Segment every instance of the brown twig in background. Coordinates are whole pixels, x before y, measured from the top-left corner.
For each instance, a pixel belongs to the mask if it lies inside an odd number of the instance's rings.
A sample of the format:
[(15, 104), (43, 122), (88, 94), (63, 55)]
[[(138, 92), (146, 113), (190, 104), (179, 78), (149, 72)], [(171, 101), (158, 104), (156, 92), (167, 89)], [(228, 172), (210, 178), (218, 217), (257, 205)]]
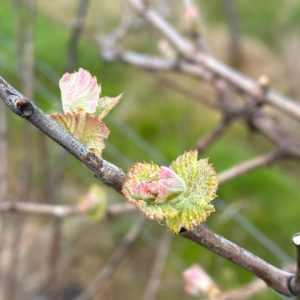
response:
[(136, 240), (141, 232), (143, 227), (144, 219), (139, 217), (135, 224), (134, 224), (130, 230), (120, 243), (120, 244), (116, 246), (114, 251), (111, 256), (108, 260), (107, 263), (96, 276), (89, 285), (83, 293), (73, 300), (87, 300), (95, 294), (101, 286), (101, 291), (98, 292), (103, 293), (105, 282), (109, 279), (120, 264), (124, 258), (127, 253), (129, 249)]
[[(1, 159), (0, 168), (0, 204), (4, 201), (7, 196), (8, 182), (8, 148), (7, 141), (8, 143), (7, 120), (7, 112), (4, 103), (0, 103), (0, 155)], [(2, 263), (2, 250), (5, 246), (4, 233), (4, 217), (0, 212), (0, 287), (2, 291), (4, 287), (2, 287), (4, 273), (2, 267), (3, 263)]]
[(195, 100), (196, 102), (204, 105), (211, 108), (217, 109), (219, 108), (219, 104), (215, 101), (210, 99), (208, 99), (207, 95), (205, 95), (197, 91), (192, 90), (192, 89), (187, 87), (178, 80), (172, 79), (170, 77), (162, 75), (158, 73), (154, 73), (155, 77), (156, 80), (161, 84), (162, 84), (167, 87), (172, 91), (174, 91), (178, 92), (192, 100)]
[(78, 52), (78, 44), (80, 36), (84, 28), (85, 17), (86, 17), (88, 9), (89, 4), (90, 0), (79, 0), (78, 10), (76, 16), (76, 18), (73, 25), (71, 29), (71, 35), (68, 48), (68, 53), (67, 57), (66, 70), (71, 72), (74, 68), (77, 60)]
[(219, 182), (223, 183), (231, 179), (236, 177), (247, 173), (258, 168), (267, 166), (271, 164), (278, 159), (279, 159), (285, 156), (284, 155), (281, 150), (276, 150), (263, 154), (259, 156), (252, 159), (247, 160), (241, 163), (235, 165), (225, 170), (218, 174)]
[(243, 57), (243, 51), (241, 43), (240, 34), (240, 30), (237, 12), (237, 3), (233, 0), (222, 0), (224, 9), (225, 17), (226, 21), (228, 25), (229, 39), (229, 44), (230, 52), (229, 50), (230, 57), (229, 55), (229, 60), (234, 67), (238, 67), (241, 65)]
[(239, 300), (246, 299), (250, 297), (252, 297), (263, 291), (267, 288), (267, 286), (264, 281), (260, 280), (254, 280), (254, 281), (239, 288), (226, 292), (224, 292), (210, 300)]
[(196, 148), (198, 151), (200, 155), (201, 155), (204, 150), (208, 150), (206, 149), (215, 141), (225, 132), (229, 125), (230, 125), (231, 121), (230, 119), (225, 117), (226, 118), (222, 118), (216, 126), (208, 133), (197, 142)]
[[(70, 216), (74, 216), (87, 213), (88, 207), (84, 210), (76, 206), (60, 205), (47, 204), (39, 203), (23, 202), (11, 201), (4, 201), (0, 203), (0, 214), (7, 213), (23, 213), (34, 214), (39, 216), (46, 215), (55, 217), (62, 218)], [(107, 209), (106, 213), (108, 217), (118, 216), (119, 215), (132, 212), (136, 210), (132, 204), (128, 203), (118, 203), (116, 204), (111, 204)]]
[(62, 249), (61, 242), (62, 244), (63, 224), (63, 219), (57, 217), (53, 219), (53, 226), (52, 228), (53, 232), (52, 237), (50, 241), (49, 264), (49, 272), (48, 276), (49, 292), (51, 296), (51, 299), (60, 299), (61, 287), (61, 255)]
[[(17, 60), (18, 68), (21, 79), (21, 90), (28, 98), (33, 98), (34, 92), (34, 31), (35, 9), (35, 0), (14, 0), (13, 2), (14, 8), (15, 20)], [(19, 278), (20, 255), (23, 241), (24, 219), (22, 216), (18, 215), (10, 219), (13, 223), (10, 261), (6, 279), (7, 280), (4, 298), (13, 300), (19, 298), (19, 293), (22, 294), (22, 287)], [(30, 196), (30, 192), (32, 171), (32, 162), (28, 158), (32, 150), (32, 128), (26, 124), (23, 129), (23, 138), (21, 142), (23, 147), (22, 155), (18, 174), (17, 174), (20, 184), (19, 183), (18, 197), (22, 197), (22, 199), (28, 200)]]
[(8, 177), (8, 148), (7, 141), (8, 137), (7, 122), (7, 115), (6, 108), (2, 102), (0, 105), (0, 155), (1, 159), (0, 170), (0, 202), (5, 200), (7, 193), (8, 181), (7, 183)]
[(170, 250), (172, 239), (173, 236), (168, 232), (163, 232), (162, 237), (158, 246), (156, 257), (155, 257), (152, 270), (143, 296), (143, 300), (153, 300), (155, 299), (161, 284), (162, 273), (163, 273)]

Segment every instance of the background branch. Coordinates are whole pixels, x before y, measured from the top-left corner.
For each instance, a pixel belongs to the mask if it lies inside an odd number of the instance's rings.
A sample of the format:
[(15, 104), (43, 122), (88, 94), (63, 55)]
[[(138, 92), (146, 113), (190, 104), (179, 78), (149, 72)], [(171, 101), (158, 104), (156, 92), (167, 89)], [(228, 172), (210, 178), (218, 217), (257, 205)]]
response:
[(99, 273), (89, 285), (85, 291), (82, 294), (75, 298), (75, 300), (87, 300), (95, 294), (99, 289), (101, 287), (100, 293), (104, 292), (103, 291), (103, 287), (105, 283), (112, 275), (121, 262), (123, 260), (129, 249), (138, 237), (141, 232), (143, 227), (144, 219), (140, 217), (138, 219), (127, 234), (120, 243), (120, 244), (116, 246), (114, 251), (111, 256), (108, 260), (106, 265), (103, 267)]

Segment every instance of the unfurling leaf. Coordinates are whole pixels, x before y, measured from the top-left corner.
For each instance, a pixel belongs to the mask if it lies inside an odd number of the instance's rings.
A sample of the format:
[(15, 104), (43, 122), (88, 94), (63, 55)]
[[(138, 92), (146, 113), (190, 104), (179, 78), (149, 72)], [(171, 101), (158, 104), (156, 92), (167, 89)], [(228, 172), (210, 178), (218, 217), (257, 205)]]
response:
[(90, 114), (86, 113), (69, 113), (65, 114), (57, 114), (51, 115), (52, 120), (53, 119), (62, 127), (81, 142), (83, 144), (87, 146), (93, 152), (97, 155), (101, 155), (102, 151), (105, 147), (104, 140), (109, 136), (109, 130), (105, 124), (100, 120), (96, 117)]
[(50, 115), (56, 122), (76, 138), (83, 144), (90, 148), (96, 155), (100, 155), (105, 147), (104, 139), (108, 138), (109, 130), (105, 124), (101, 121), (119, 101), (122, 96), (122, 94), (114, 98), (106, 97), (100, 98), (101, 88), (97, 81), (96, 77), (92, 77), (90, 73), (84, 69), (80, 68), (78, 72), (64, 74), (59, 83), (61, 91), (62, 104), (65, 114), (56, 114)]
[(92, 185), (87, 193), (81, 197), (80, 198), (77, 207), (80, 211), (87, 212), (90, 217), (95, 220), (101, 220), (105, 216), (107, 207), (106, 195), (104, 191), (97, 185)]
[(110, 111), (110, 110), (116, 106), (122, 97), (123, 94), (118, 95), (120, 96), (114, 97), (104, 97), (100, 98), (98, 105), (96, 109), (95, 114), (98, 118), (102, 120)]
[(196, 225), (206, 220), (210, 213), (214, 211), (214, 207), (210, 203), (216, 196), (217, 184), (218, 186), (217, 176), (213, 168), (206, 159), (197, 160), (197, 150), (185, 153), (177, 158), (169, 167), (160, 167), (154, 164), (144, 163), (138, 163), (132, 167), (129, 171), (123, 187), (123, 192), (127, 199), (141, 209), (148, 218), (156, 220), (174, 233), (178, 233), (181, 227), (191, 229)]
[(101, 89), (97, 82), (96, 77), (92, 77), (90, 73), (84, 69), (80, 68), (78, 72), (72, 73), (67, 73), (63, 75), (59, 82), (61, 93), (63, 109), (65, 113), (72, 112), (82, 112), (94, 113), (96, 109), (100, 95)]

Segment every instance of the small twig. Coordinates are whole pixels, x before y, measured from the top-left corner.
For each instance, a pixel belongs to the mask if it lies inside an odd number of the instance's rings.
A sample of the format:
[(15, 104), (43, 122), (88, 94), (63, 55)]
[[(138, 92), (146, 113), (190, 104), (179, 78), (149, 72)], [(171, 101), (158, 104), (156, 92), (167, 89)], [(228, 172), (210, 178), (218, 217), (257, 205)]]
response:
[(74, 69), (77, 59), (78, 53), (78, 43), (79, 39), (84, 27), (84, 23), (85, 19), (88, 9), (89, 4), (89, 0), (79, 0), (79, 4), (77, 13), (75, 21), (71, 29), (71, 37), (69, 43), (67, 59), (66, 67), (67, 71), (71, 71)]
[(271, 164), (276, 160), (281, 158), (285, 155), (284, 154), (281, 150), (276, 150), (272, 151), (249, 160), (247, 160), (243, 162), (233, 166), (222, 172), (218, 174), (219, 182), (223, 183), (227, 181), (240, 175), (245, 174), (249, 172), (258, 168), (267, 166)]
[(128, 7), (125, 7), (125, 12), (123, 13), (121, 21), (118, 27), (116, 28), (101, 41), (100, 41), (102, 48), (102, 54), (105, 59), (110, 60), (113, 52), (112, 49), (114, 49), (119, 41), (132, 29), (134, 24), (133, 15), (132, 11), (128, 10)]
[(198, 141), (196, 147), (197, 149), (200, 154), (204, 151), (215, 141), (223, 134), (228, 127), (231, 122), (231, 119), (226, 117), (225, 117), (221, 119), (221, 120), (212, 130)]
[[(16, 30), (16, 40), (18, 72), (20, 74), (21, 82), (21, 90), (28, 97), (32, 98), (34, 94), (34, 25), (36, 0), (13, 0)], [(24, 219), (21, 215), (12, 217), (13, 225), (12, 240), (10, 255), (10, 260), (8, 269), (6, 289), (4, 298), (13, 300), (19, 298), (19, 296), (22, 292), (21, 282), (19, 276), (19, 269), (24, 227)], [(21, 153), (21, 158), (18, 175), (19, 185), (17, 195), (28, 201), (30, 196), (30, 192), (32, 169), (32, 161), (27, 157), (31, 155), (32, 141), (32, 128), (26, 123), (22, 130), (22, 142), (23, 150)]]
[(234, 0), (222, 0), (225, 14), (225, 17), (228, 25), (230, 44), (229, 42), (230, 52), (229, 50), (230, 55), (229, 59), (233, 66), (237, 67), (240, 66), (241, 62), (242, 62), (243, 54), (240, 36), (240, 31), (236, 3)]
[[(10, 213), (19, 212), (40, 215), (47, 215), (61, 218), (70, 216), (74, 216), (86, 213), (88, 211), (88, 207), (84, 210), (76, 206), (61, 205), (57, 205), (38, 203), (24, 202), (8, 201), (0, 202), (0, 214), (6, 213)], [(108, 207), (106, 212), (108, 217), (118, 216), (119, 215), (135, 211), (135, 207), (129, 203), (120, 204), (113, 204)]]
[(103, 291), (103, 286), (108, 279), (110, 278), (122, 261), (127, 253), (129, 249), (138, 237), (143, 227), (144, 219), (139, 217), (135, 224), (134, 224), (130, 230), (120, 243), (120, 244), (115, 247), (115, 251), (112, 254), (107, 263), (96, 276), (83, 293), (73, 300), (87, 300), (91, 298), (98, 290), (101, 286), (101, 294)]
[(207, 95), (205, 95), (199, 92), (187, 87), (182, 84), (178, 80), (172, 79), (167, 76), (162, 75), (158, 73), (155, 74), (155, 79), (157, 79), (160, 84), (164, 84), (164, 86), (166, 86), (171, 89), (170, 90), (179, 92), (180, 93), (185, 96), (186, 96), (190, 99), (194, 100), (198, 103), (203, 104), (207, 107), (218, 109), (219, 108), (219, 104), (215, 101), (208, 99)]
[(260, 280), (254, 280), (254, 281), (239, 288), (230, 291), (224, 292), (218, 296), (217, 296), (209, 300), (239, 300), (246, 299), (255, 295), (265, 290), (266, 290), (267, 286), (264, 281)]
[(4, 200), (7, 194), (8, 180), (8, 151), (7, 139), (8, 135), (7, 128), (6, 108), (3, 103), (0, 103), (0, 155), (1, 159), (0, 170), (0, 202)]
[(161, 279), (162, 275), (170, 250), (172, 240), (172, 236), (169, 232), (165, 231), (162, 236), (162, 237), (158, 246), (157, 254), (154, 261), (152, 270), (144, 293), (143, 300), (153, 300), (155, 299), (161, 283)]
[[(8, 184), (8, 140), (7, 115), (6, 108), (3, 103), (0, 103), (0, 155), (1, 159), (0, 170), (0, 205), (4, 201), (7, 196)], [(2, 251), (5, 247), (4, 230), (4, 216), (0, 211), (0, 262), (2, 261)], [(2, 269), (2, 264), (0, 263), (0, 280), (3, 284), (4, 278), (4, 273)], [(5, 288), (0, 285), (0, 290), (3, 290)]]
[(62, 234), (63, 220), (57, 217), (53, 220), (52, 233), (52, 238), (50, 243), (49, 264), (49, 291), (52, 299), (60, 299), (60, 282), (61, 266), (60, 268), (61, 262), (61, 253), (62, 249), (61, 248)]

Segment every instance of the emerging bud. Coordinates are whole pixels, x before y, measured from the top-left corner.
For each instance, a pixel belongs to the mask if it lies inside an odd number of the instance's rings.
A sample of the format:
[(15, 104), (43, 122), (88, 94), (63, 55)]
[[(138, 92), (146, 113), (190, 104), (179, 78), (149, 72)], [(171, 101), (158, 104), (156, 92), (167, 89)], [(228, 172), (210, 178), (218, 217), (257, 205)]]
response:
[(203, 221), (214, 211), (214, 207), (209, 203), (215, 198), (218, 183), (215, 171), (206, 159), (198, 160), (196, 151), (193, 151), (185, 153), (177, 158), (169, 167), (159, 166), (154, 164), (142, 163), (135, 164), (129, 171), (123, 186), (123, 193), (128, 200), (135, 205), (150, 219), (157, 220), (160, 224), (165, 225), (171, 232), (178, 233), (182, 227), (189, 230)]
[(156, 200), (157, 203), (161, 203), (167, 200), (171, 199), (178, 194), (184, 192), (186, 187), (184, 182), (174, 171), (169, 168), (162, 166), (157, 172), (150, 175), (152, 181), (148, 182), (142, 182), (138, 184), (134, 184), (131, 188), (131, 196), (136, 199), (147, 200)]
[(198, 296), (202, 295), (207, 296), (210, 298), (215, 296), (219, 293), (219, 289), (218, 288), (212, 279), (206, 272), (202, 267), (197, 264), (194, 264), (183, 272), (183, 277), (185, 284), (184, 288), (187, 294), (194, 296)]

